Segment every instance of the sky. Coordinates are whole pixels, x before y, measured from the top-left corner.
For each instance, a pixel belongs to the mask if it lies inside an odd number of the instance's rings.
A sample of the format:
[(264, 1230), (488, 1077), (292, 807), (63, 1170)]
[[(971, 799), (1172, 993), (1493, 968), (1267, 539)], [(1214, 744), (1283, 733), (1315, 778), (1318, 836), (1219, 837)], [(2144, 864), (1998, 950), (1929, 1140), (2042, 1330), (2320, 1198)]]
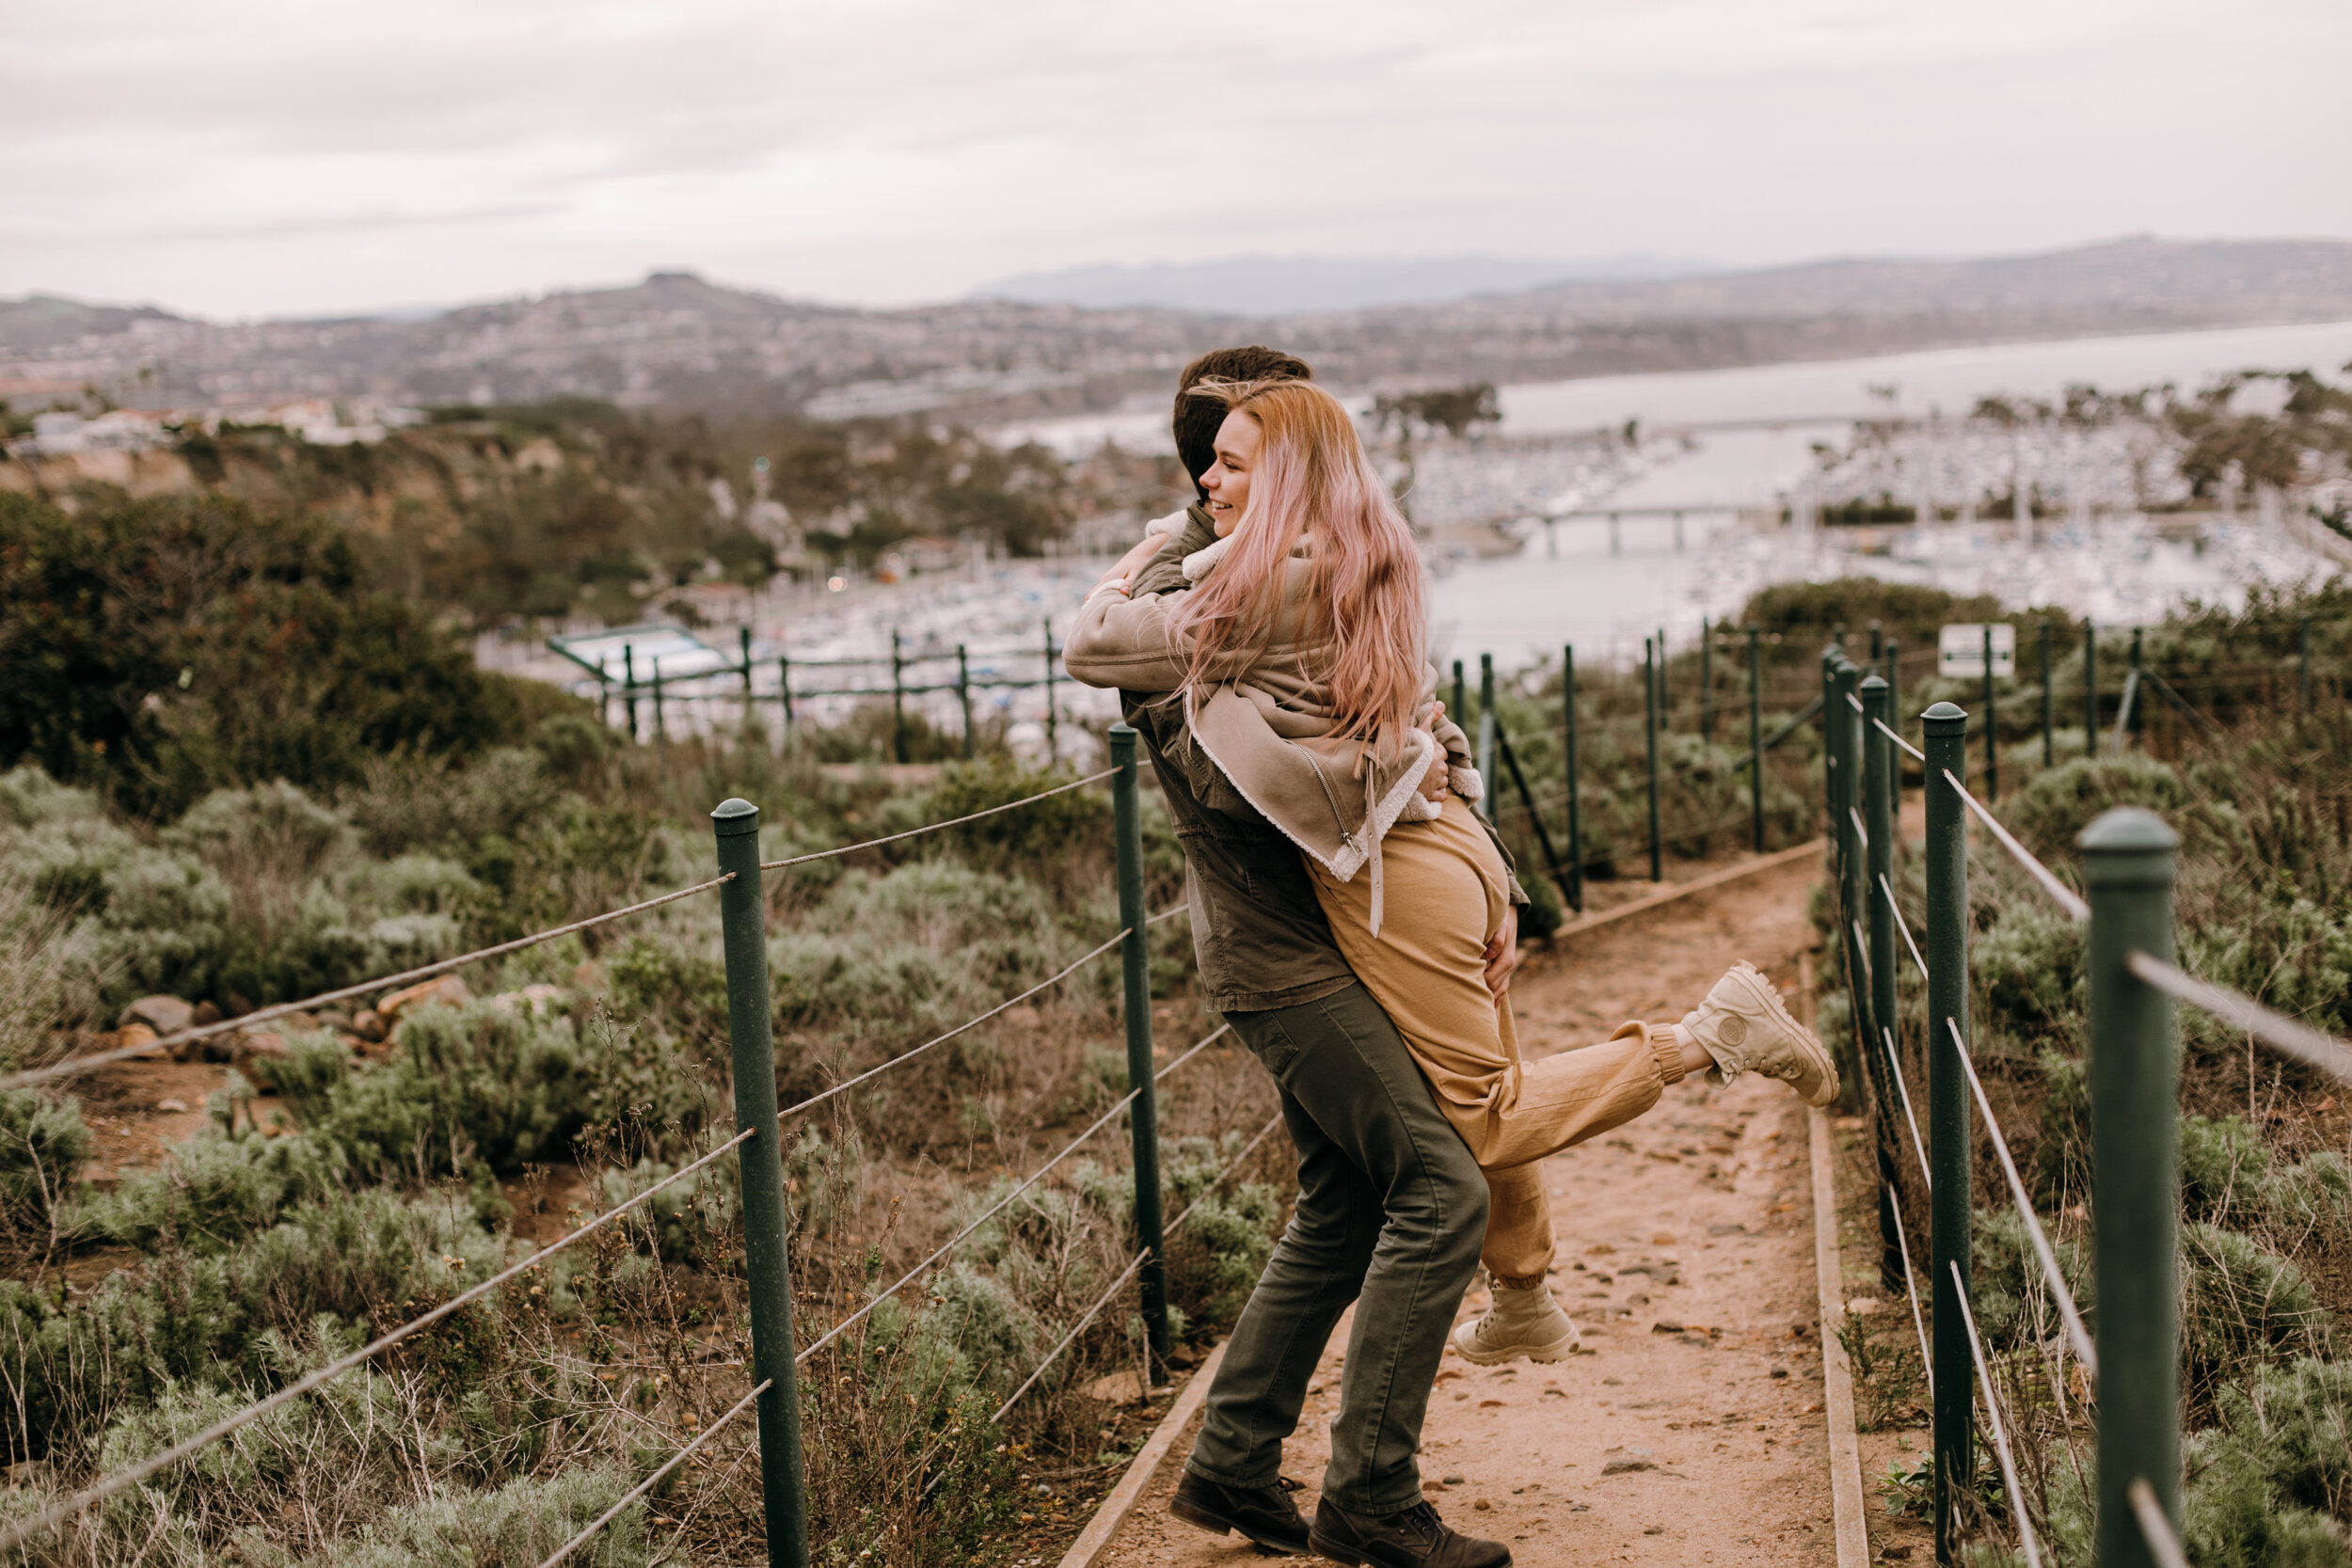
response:
[(40, 291), (233, 319), (446, 304), (621, 281), (666, 267), (798, 297), (886, 306), (948, 298), (1018, 271), (1257, 255), (1588, 257), (1647, 253), (1755, 265), (1830, 255), (1975, 255), (2034, 250), (2152, 231), (2170, 237), (2352, 236), (2352, 143), (2339, 118), (2352, 54), (2352, 4), (2327, 0), (1260, 0), (1142, 7), (1111, 0), (406, 0), (371, 5), (299, 0), (77, 0), (0, 8), (0, 296)]

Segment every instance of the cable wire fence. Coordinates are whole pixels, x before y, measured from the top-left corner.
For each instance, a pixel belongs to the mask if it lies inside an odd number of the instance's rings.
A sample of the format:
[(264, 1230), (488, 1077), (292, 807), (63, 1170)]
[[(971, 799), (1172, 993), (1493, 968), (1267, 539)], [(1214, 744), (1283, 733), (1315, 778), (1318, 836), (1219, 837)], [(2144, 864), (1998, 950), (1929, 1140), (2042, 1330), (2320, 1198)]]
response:
[[(1141, 1281), (1140, 1313), (1154, 1380), (1169, 1354), (1165, 1239), (1191, 1212), (1162, 1227), (1155, 1086), (1231, 1032), (1221, 1025), (1155, 1069), (1148, 977), (1150, 928), (1188, 911), (1185, 904), (1145, 915), (1136, 733), (1120, 724), (1110, 734), (1114, 767), (993, 808), (819, 852), (762, 863), (758, 855), (759, 811), (738, 799), (712, 812), (721, 874), (706, 881), (548, 930), (126, 1050), (87, 1055), (0, 1082), (0, 1087), (40, 1083), (335, 1001), (382, 992), (709, 892), (720, 892), (737, 1131), (694, 1159), (446, 1300), (163, 1449), (0, 1528), (0, 1554), (18, 1550), (108, 1498), (135, 1488), (553, 1261), (654, 1199), (737, 1154), (752, 1333), (749, 1391), (554, 1552), (541, 1568), (563, 1561), (643, 1499), (729, 1424), (755, 1412), (770, 1561), (803, 1568), (810, 1557), (796, 1370), (936, 1265), (1108, 1126), (1124, 1117), (1133, 1134), (1136, 1245), (1124, 1269), (991, 1418), (999, 1422), (1060, 1358), (1120, 1288)], [(1112, 784), (1120, 929), (1046, 977), (948, 1030), (789, 1106), (778, 1107), (761, 875), (960, 827), (1107, 781)], [(1129, 1089), (1080, 1132), (891, 1284), (803, 1346), (794, 1331), (781, 1123), (912, 1062), (1073, 976), (1114, 949), (1120, 949)], [(1279, 1125), (1279, 1117), (1259, 1132), (1216, 1178), (1218, 1185)]]
[[(1842, 1046), (1866, 1098), (1878, 1164), (1882, 1277), (1912, 1300), (1932, 1408), (1934, 1529), (1938, 1560), (1953, 1561), (1975, 1517), (1978, 1433), (1987, 1435), (2019, 1552), (2032, 1568), (2043, 1561), (2036, 1498), (2017, 1463), (2015, 1409), (2006, 1409), (1975, 1311), (1973, 1164), (1981, 1135), (2032, 1259), (2026, 1272), (2057, 1313), (2058, 1334), (2037, 1345), (2043, 1357), (2072, 1356), (2094, 1393), (2098, 1471), (2091, 1484), (2101, 1564), (2178, 1562), (2181, 1462), (2176, 1002), (2198, 1007), (2276, 1053), (2352, 1085), (2352, 1047), (2227, 989), (2185, 974), (2172, 959), (2175, 835), (2151, 812), (2119, 807), (2082, 832), (2084, 897), (2033, 854), (1968, 785), (1969, 715), (1946, 702), (1924, 712), (1924, 751), (1914, 751), (1891, 724), (1891, 689), (1832, 649), (1822, 658), (1833, 915), (1852, 1035)], [(2089, 990), (2090, 1176), (2090, 1275), (2100, 1309), (2088, 1323), (1973, 1056), (1970, 1017), (1970, 823), (2032, 887), (2085, 929)], [(1926, 782), (1924, 943), (1900, 908), (1895, 880), (1897, 756), (1916, 756)], [(1926, 1097), (1915, 1101), (1901, 1068), (1899, 967), (1906, 952), (1925, 1002)], [(1906, 1128), (1931, 1215), (1923, 1281), (1899, 1199), (1897, 1123)]]

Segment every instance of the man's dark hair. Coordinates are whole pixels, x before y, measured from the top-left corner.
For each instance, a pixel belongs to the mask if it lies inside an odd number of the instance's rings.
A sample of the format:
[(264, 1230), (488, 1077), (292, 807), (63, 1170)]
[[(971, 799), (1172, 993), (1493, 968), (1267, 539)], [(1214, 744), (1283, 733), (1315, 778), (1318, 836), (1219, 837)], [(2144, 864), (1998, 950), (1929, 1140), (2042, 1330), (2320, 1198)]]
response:
[(1312, 379), (1312, 368), (1301, 358), (1260, 344), (1216, 349), (1191, 360), (1182, 373), (1173, 411), (1173, 433), (1178, 453), (1201, 499), (1207, 499), (1198, 480), (1215, 462), (1214, 439), (1229, 410), (1214, 397), (1190, 395), (1191, 389), (1204, 380), (1259, 381)]

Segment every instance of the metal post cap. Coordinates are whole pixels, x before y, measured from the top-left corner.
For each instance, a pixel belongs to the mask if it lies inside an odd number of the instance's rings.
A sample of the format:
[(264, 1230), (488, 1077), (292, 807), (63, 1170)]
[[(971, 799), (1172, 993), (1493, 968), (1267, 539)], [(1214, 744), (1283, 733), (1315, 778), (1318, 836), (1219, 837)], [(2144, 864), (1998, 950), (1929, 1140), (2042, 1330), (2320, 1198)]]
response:
[(1956, 734), (1952, 726), (1964, 729), (1968, 716), (1965, 710), (1949, 701), (1941, 701), (1927, 708), (1920, 717), (1926, 725), (1931, 727), (1930, 733)]
[(2124, 806), (2108, 810), (2093, 821), (2078, 835), (2077, 844), (2088, 855), (2122, 857), (2152, 854), (2168, 856), (2179, 847), (2179, 836), (2154, 813), (2139, 807)]
[(716, 837), (730, 837), (757, 832), (760, 809), (739, 798), (731, 798), (714, 809), (710, 815), (714, 821)]
[(1865, 701), (1883, 696), (1888, 689), (1888, 684), (1880, 673), (1872, 673), (1860, 683), (1859, 691)]

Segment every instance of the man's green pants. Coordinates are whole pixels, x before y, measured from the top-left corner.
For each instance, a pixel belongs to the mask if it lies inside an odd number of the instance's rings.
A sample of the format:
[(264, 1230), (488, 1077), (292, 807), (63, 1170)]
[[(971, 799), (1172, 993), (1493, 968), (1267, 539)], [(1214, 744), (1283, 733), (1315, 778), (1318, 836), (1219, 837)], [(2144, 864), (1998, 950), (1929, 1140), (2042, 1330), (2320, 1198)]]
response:
[(1422, 1500), (1416, 1454), (1427, 1403), (1458, 1304), (1477, 1266), (1489, 1207), (1486, 1181), (1385, 1013), (1359, 983), (1324, 1000), (1227, 1019), (1277, 1081), (1283, 1115), (1299, 1156), (1296, 1208), (1235, 1327), (1206, 1401), (1203, 1427), (1187, 1466), (1224, 1485), (1262, 1489), (1278, 1483), (1281, 1442), (1295, 1430), (1313, 1368), (1342, 1313), (1357, 1302), (1322, 1494), (1351, 1514), (1384, 1516)]

